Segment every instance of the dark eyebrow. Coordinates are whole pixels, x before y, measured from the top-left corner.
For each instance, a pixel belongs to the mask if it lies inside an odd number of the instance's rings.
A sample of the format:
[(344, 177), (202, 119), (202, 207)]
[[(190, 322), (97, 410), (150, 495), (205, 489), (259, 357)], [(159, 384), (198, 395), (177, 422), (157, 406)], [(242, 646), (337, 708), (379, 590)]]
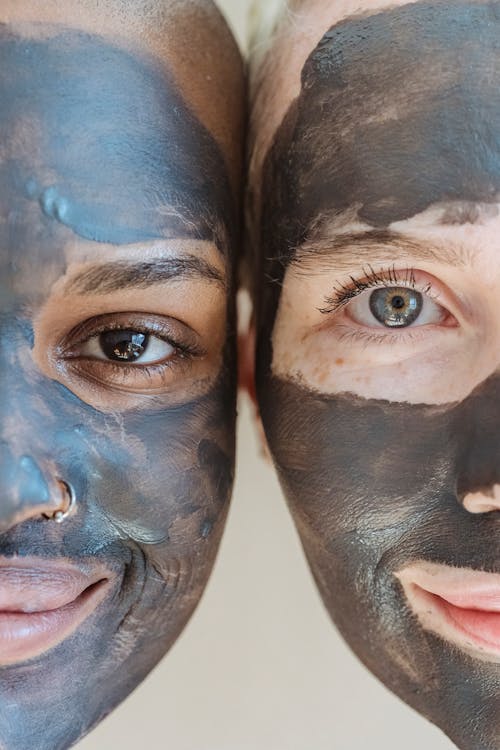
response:
[(105, 294), (131, 287), (144, 288), (174, 279), (201, 279), (219, 284), (225, 288), (225, 281), (219, 270), (208, 262), (195, 256), (190, 256), (181, 258), (174, 258), (154, 259), (137, 263), (125, 261), (118, 261), (92, 265), (68, 283), (67, 291), (71, 293), (84, 294)]
[(471, 262), (471, 250), (462, 246), (436, 241), (424, 241), (389, 230), (370, 230), (363, 232), (346, 232), (329, 237), (325, 235), (305, 241), (296, 251), (291, 263), (305, 273), (319, 273), (330, 270), (352, 270), (354, 266), (368, 265), (375, 262), (387, 262), (391, 264), (407, 259), (410, 263), (414, 260), (437, 262), (457, 266), (465, 266)]

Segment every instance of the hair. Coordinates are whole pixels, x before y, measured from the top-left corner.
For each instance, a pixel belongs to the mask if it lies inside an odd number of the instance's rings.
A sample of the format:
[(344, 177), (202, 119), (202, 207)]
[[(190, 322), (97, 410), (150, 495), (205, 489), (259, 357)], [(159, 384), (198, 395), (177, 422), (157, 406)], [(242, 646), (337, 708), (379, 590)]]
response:
[(268, 50), (272, 42), (275, 31), (282, 17), (289, 6), (288, 0), (253, 0), (250, 10), (250, 14), (249, 18), (250, 24), (249, 42), (250, 54), (250, 63), (253, 65), (256, 56), (258, 57), (262, 49)]
[(254, 170), (255, 140), (259, 122), (259, 113), (266, 109), (268, 93), (265, 83), (269, 78), (269, 68), (272, 63), (272, 49), (276, 38), (282, 27), (284, 18), (287, 14), (290, 6), (290, 0), (252, 0), (249, 15), (248, 61), (250, 112), (250, 122), (248, 134), (247, 149), (248, 183), (250, 187), (246, 193), (245, 207), (247, 230), (245, 248), (240, 269), (241, 282), (253, 293), (255, 249), (257, 221), (255, 213), (255, 200), (253, 178), (258, 170)]

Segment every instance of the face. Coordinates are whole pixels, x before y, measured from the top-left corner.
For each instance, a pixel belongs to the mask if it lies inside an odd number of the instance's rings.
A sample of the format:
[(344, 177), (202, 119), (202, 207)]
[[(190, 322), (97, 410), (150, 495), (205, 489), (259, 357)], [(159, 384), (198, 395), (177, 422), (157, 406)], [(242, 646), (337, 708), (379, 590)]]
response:
[[(35, 735), (39, 750), (70, 747), (136, 686), (170, 647), (197, 604), (213, 562), (224, 523), (233, 477), (234, 441), (233, 262), (236, 200), (230, 188), (225, 157), (212, 135), (197, 117), (164, 62), (119, 47), (97, 35), (46, 25), (23, 31), (0, 27), (0, 144), (0, 380), (0, 478), (2, 494), (0, 513), (0, 747), (15, 750), (27, 747)], [(74, 501), (62, 523), (56, 523), (58, 509), (65, 513), (69, 498)]]
[(256, 263), (259, 403), (268, 441), (312, 571), (333, 620), (362, 661), (393, 691), (442, 728), (461, 749), (500, 749), (500, 483), (498, 456), (500, 317), (498, 307), (500, 288), (500, 161), (498, 73), (500, 69), (500, 2), (417, 3), (336, 20), (329, 30), (322, 29), (302, 68), (300, 84), (264, 157), (260, 184), (253, 186), (260, 220), (260, 248)]

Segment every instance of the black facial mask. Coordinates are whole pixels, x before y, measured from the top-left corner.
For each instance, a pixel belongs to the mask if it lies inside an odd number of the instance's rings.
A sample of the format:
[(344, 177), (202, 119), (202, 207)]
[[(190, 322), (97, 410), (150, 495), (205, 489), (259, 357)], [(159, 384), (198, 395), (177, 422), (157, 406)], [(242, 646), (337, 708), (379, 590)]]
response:
[[(500, 3), (418, 3), (342, 21), (328, 32), (303, 66), (301, 92), (279, 127), (264, 165), (261, 204), (261, 253), (257, 259), (258, 317), (258, 395), (267, 438), (311, 568), (332, 618), (361, 660), (405, 701), (439, 725), (462, 750), (500, 749), (500, 673), (498, 665), (477, 660), (422, 628), (411, 610), (394, 572), (417, 560), (500, 573), (499, 512), (472, 515), (461, 504), (466, 493), (487, 489), (498, 481), (498, 375), (494, 374), (460, 403), (435, 406), (394, 402), (361, 398), (353, 394), (324, 395), (299, 382), (271, 375), (273, 327), (287, 268), (297, 248), (348, 210), (351, 219), (382, 230), (394, 222), (412, 217), (434, 204), (453, 201), (495, 203), (500, 189), (500, 98), (496, 82), (500, 69)], [(287, 308), (287, 315), (301, 315), (300, 304)]]
[(500, 573), (500, 513), (468, 514), (461, 504), (463, 494), (498, 480), (498, 431), (497, 406), (500, 395), (500, 379), (494, 375), (460, 404), (443, 406), (411, 405), (362, 398), (348, 394), (333, 396), (318, 395), (294, 383), (272, 378), (259, 391), (267, 436), (280, 479), (318, 586), (337, 627), (366, 666), (404, 700), (442, 728), (461, 749), (498, 748), (500, 735), (500, 673), (498, 665), (476, 661), (421, 627), (409, 609), (394, 571), (419, 560)]

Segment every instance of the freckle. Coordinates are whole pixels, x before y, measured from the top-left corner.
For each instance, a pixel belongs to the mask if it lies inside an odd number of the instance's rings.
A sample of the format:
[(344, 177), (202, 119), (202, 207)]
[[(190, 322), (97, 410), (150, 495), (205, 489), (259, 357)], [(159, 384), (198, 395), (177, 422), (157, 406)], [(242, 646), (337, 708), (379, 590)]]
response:
[(338, 358), (335, 360), (335, 364), (339, 366), (342, 366), (344, 363), (344, 359), (342, 358)]
[(329, 375), (328, 371), (324, 369), (320, 369), (317, 374), (318, 382), (323, 385), (327, 380)]
[(369, 384), (369, 377), (361, 375), (359, 375), (354, 378), (353, 382), (360, 385), (367, 384)]

